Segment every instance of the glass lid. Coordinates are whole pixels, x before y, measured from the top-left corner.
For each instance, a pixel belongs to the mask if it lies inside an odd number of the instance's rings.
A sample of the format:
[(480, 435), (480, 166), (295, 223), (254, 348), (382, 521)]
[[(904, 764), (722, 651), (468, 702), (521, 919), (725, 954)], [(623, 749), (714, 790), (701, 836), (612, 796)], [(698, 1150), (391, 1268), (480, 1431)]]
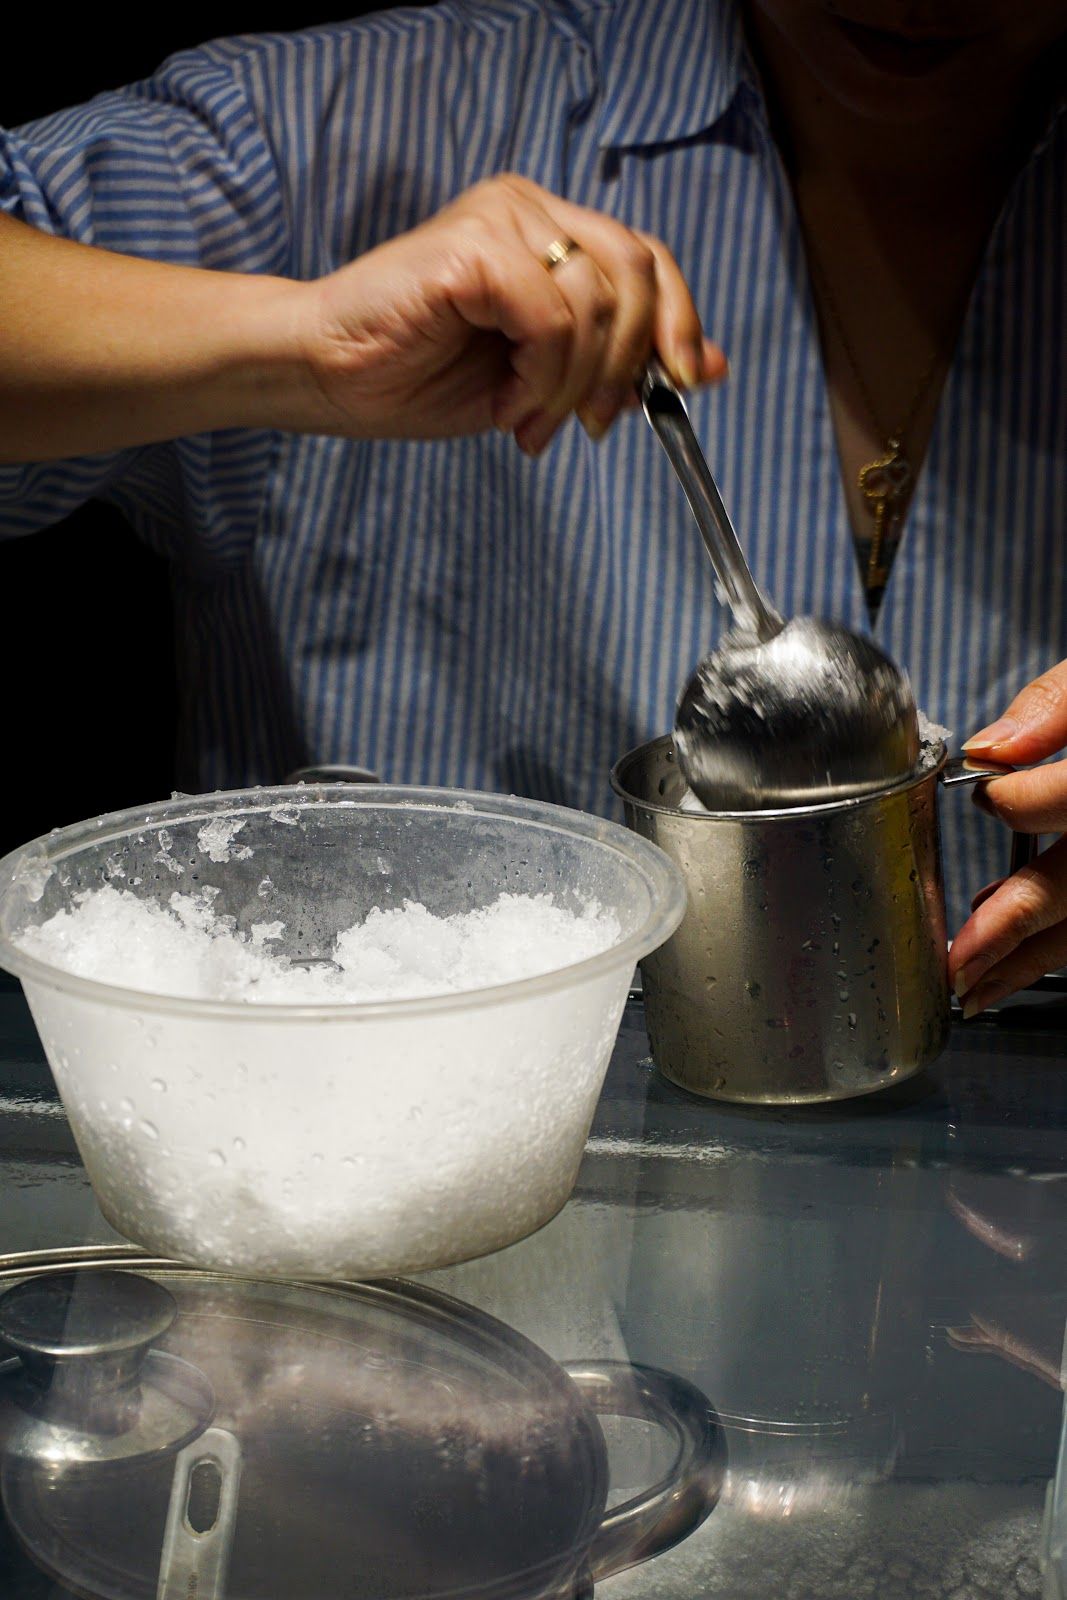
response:
[(425, 1288), (397, 1282), (321, 1286), (229, 1279), (157, 1263), (103, 1271), (84, 1261), (64, 1274), (1, 1272), (0, 1349), (0, 1410), (0, 1483), (6, 1527), (40, 1570), (75, 1594), (111, 1600), (424, 1600), (442, 1596), (519, 1597), (582, 1593), (583, 1558), (601, 1521), (607, 1493), (606, 1449), (596, 1418), (567, 1373), (528, 1341), (487, 1316)]

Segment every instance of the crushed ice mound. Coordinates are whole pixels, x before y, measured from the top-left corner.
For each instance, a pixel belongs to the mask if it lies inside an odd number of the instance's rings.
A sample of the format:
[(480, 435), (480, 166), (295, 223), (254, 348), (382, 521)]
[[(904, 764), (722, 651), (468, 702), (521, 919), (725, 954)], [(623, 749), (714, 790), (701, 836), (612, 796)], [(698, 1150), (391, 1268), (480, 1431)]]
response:
[(282, 922), (256, 922), (246, 933), (238, 930), (233, 918), (215, 914), (216, 889), (206, 888), (193, 895), (173, 892), (167, 906), (140, 899), (130, 891), (109, 886), (76, 895), (73, 907), (24, 932), (17, 941), (23, 951), (68, 973), (129, 989), (188, 998), (266, 1003), (348, 1003), (406, 999), (471, 991), (556, 971), (609, 948), (621, 937), (619, 919), (590, 901), (577, 913), (555, 904), (548, 895), (503, 894), (486, 908), (449, 916), (438, 916), (419, 903), (407, 902), (397, 909), (371, 909), (364, 919), (338, 933), (328, 957), (305, 965), (270, 948), (285, 935)]
[(920, 744), (922, 752), (938, 749), (942, 743), (947, 745), (951, 743), (953, 736), (951, 730), (930, 720), (921, 709), (918, 713), (918, 721)]

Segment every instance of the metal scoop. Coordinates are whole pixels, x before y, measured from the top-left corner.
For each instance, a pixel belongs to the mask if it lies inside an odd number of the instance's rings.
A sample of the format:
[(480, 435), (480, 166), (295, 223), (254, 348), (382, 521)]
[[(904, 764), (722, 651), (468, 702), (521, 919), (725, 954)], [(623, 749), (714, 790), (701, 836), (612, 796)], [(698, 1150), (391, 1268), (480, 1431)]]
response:
[(910, 773), (919, 759), (919, 738), (916, 706), (907, 675), (869, 640), (839, 625), (804, 616), (785, 621), (759, 592), (677, 390), (659, 361), (652, 360), (638, 388), (646, 418), (659, 439), (685, 491), (719, 581), (720, 597), (733, 613), (734, 627), (717, 649), (700, 662), (679, 698), (674, 734), (678, 763), (693, 793), (710, 810), (769, 809), (822, 802), (881, 789)]

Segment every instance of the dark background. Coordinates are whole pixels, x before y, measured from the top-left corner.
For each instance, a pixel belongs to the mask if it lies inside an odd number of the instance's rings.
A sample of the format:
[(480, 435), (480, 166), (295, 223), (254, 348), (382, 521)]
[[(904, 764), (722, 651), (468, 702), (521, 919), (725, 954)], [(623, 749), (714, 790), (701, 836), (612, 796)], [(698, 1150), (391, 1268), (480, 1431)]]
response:
[[(0, 808), (0, 855), (24, 840), (75, 819), (169, 795), (174, 786), (175, 678), (168, 580), (165, 564), (143, 547), (116, 511), (92, 502), (59, 525), (28, 538), (0, 540), (0, 661), (4, 800)], [(20, 7), (14, 27), (5, 19), (5, 50), (0, 72), (0, 123), (10, 128), (150, 74), (172, 52), (218, 37), (245, 32), (294, 30), (390, 7), (390, 0), (310, 9), (305, 4), (222, 0), (212, 7), (139, 7), (122, 23), (112, 11)]]

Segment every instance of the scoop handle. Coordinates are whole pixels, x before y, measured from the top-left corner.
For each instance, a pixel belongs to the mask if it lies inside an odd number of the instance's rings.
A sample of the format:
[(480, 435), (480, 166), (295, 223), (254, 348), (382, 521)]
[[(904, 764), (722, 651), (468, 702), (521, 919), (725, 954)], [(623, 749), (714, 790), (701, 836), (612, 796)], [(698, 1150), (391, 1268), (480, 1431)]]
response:
[(738, 624), (765, 642), (782, 630), (783, 619), (768, 605), (756, 585), (723, 502), (690, 423), (683, 399), (662, 364), (654, 356), (645, 368), (636, 388), (647, 420), (659, 440), (683, 488), (729, 606)]

